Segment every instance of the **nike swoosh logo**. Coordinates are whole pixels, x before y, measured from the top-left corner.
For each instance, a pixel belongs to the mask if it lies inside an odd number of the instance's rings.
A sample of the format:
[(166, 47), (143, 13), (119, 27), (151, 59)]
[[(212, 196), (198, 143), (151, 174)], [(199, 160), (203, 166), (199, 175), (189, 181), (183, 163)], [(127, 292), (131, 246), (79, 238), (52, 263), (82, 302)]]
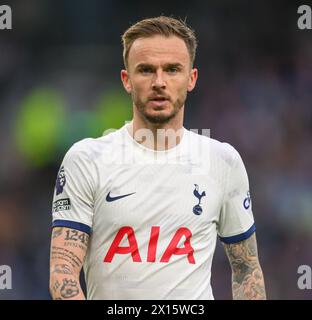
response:
[(128, 196), (135, 194), (136, 192), (131, 193), (127, 194), (114, 197), (110, 196), (110, 192), (109, 192), (106, 197), (106, 201), (109, 202), (115, 201)]

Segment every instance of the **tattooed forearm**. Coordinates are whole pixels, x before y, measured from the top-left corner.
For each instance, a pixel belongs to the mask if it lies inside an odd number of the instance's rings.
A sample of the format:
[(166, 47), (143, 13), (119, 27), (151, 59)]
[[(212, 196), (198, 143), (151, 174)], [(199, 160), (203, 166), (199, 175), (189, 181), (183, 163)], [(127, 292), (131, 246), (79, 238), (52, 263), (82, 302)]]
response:
[(224, 246), (232, 268), (232, 284), (233, 298), (241, 300), (257, 300), (266, 299), (265, 286), (262, 271), (259, 263), (257, 249), (255, 234), (254, 233), (251, 237), (243, 241), (233, 244), (225, 244)]
[(63, 227), (65, 228), (53, 228), (52, 237), (50, 259), (50, 291), (53, 299), (85, 299), (84, 295), (81, 289), (79, 279), (80, 272), (84, 261), (87, 249), (89, 237), (86, 233)]

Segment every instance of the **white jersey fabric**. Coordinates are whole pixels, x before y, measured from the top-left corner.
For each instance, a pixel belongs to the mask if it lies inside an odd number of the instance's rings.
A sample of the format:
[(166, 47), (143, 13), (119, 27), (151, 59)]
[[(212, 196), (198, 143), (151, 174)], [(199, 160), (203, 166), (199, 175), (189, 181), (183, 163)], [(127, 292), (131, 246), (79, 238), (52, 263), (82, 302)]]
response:
[(87, 287), (87, 299), (214, 299), (210, 283), (212, 258), (215, 250), (217, 234), (224, 243), (234, 243), (248, 238), (255, 230), (250, 198), (248, 179), (244, 165), (238, 152), (230, 145), (189, 131), (184, 128), (183, 138), (177, 146), (166, 151), (156, 151), (146, 148), (135, 141), (124, 126), (117, 131), (96, 139), (85, 139), (73, 145), (65, 156), (58, 175), (53, 202), (53, 227), (60, 226), (76, 229), (91, 234), (84, 267)]

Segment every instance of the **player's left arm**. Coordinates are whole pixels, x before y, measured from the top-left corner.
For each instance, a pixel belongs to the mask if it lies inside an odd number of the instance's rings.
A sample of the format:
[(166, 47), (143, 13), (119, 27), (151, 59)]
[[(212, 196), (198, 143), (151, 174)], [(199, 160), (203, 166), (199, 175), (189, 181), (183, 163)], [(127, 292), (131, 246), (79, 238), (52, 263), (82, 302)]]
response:
[(228, 244), (223, 243), (224, 247), (232, 269), (232, 289), (233, 299), (238, 300), (265, 300), (266, 298), (265, 286), (263, 274), (259, 261), (258, 254), (256, 236), (254, 232), (250, 237), (242, 241), (236, 243)]

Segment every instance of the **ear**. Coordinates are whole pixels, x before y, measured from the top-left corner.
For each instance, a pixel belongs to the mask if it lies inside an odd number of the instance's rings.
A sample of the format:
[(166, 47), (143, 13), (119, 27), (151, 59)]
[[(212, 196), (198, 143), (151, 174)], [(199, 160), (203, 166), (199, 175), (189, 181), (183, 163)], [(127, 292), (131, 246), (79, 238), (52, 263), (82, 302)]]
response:
[(126, 91), (130, 94), (132, 90), (131, 82), (129, 78), (128, 71), (124, 69), (122, 70), (121, 71), (121, 80)]
[(198, 76), (198, 70), (197, 68), (193, 68), (190, 73), (188, 86), (187, 88), (188, 92), (192, 91), (194, 88), (195, 87)]

